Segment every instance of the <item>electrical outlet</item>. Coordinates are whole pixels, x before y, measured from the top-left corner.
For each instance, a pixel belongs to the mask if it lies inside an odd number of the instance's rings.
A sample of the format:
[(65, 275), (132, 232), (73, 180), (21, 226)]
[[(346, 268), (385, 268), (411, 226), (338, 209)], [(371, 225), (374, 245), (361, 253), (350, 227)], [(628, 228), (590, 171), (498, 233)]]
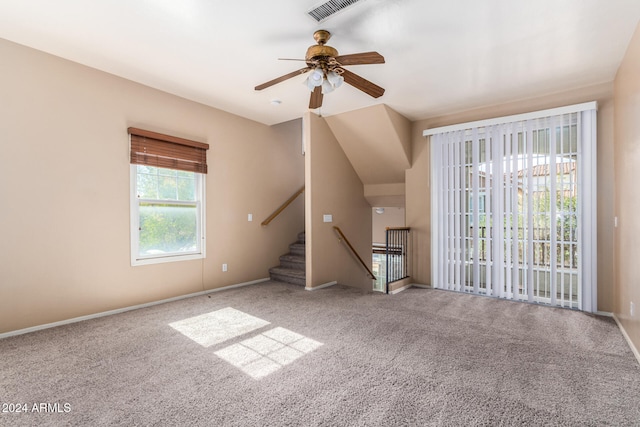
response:
[(250, 212), (248, 215), (248, 221), (251, 222), (253, 221), (253, 216)]
[(222, 265), (222, 270), (223, 272), (227, 272), (228, 268), (227, 264), (225, 263), (223, 264)]
[(635, 316), (635, 306), (634, 302), (630, 302), (630, 316), (633, 317)]

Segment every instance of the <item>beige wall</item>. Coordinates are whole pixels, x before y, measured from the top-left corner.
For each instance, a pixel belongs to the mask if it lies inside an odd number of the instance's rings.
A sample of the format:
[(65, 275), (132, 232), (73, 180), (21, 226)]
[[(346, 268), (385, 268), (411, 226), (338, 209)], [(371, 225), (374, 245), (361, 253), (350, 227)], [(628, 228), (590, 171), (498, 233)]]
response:
[(400, 183), (404, 182), (404, 171), (410, 166), (411, 122), (384, 104), (379, 104), (372, 106), (327, 117), (326, 122), (364, 185)]
[(430, 273), (431, 269), (431, 251), (430, 190), (430, 152), (429, 147), (420, 130), (418, 135), (418, 130), (422, 125), (414, 123), (414, 131), (412, 152), (413, 156), (412, 167), (406, 171), (405, 190), (405, 212), (406, 226), (411, 228), (412, 256), (412, 276), (413, 282), (425, 285), (431, 285)]
[(375, 212), (376, 208), (372, 208), (372, 238), (374, 243), (380, 243), (384, 244), (386, 241), (386, 227), (405, 227), (405, 211), (404, 207), (384, 207), (384, 211), (381, 215)]
[[(640, 26), (635, 32), (616, 77), (615, 84), (615, 176), (616, 191), (615, 196), (615, 213), (618, 217), (619, 224), (615, 231), (615, 313), (637, 350), (640, 350), (640, 263), (637, 258), (640, 238), (640, 190), (638, 175), (640, 168)], [(635, 316), (630, 315), (630, 302), (635, 302)]]
[(613, 97), (613, 83), (599, 85), (544, 97), (468, 111), (441, 117), (430, 118), (413, 123), (413, 155), (412, 168), (406, 172), (406, 214), (407, 226), (412, 228), (415, 255), (413, 267), (414, 282), (430, 284), (430, 182), (430, 152), (427, 139), (422, 136), (424, 129), (546, 109), (590, 101), (598, 101), (598, 145), (597, 150), (598, 166), (598, 311), (613, 312), (613, 199), (614, 190), (612, 149), (613, 145), (613, 122), (614, 118)]
[[(268, 277), (268, 268), (278, 264), (278, 257), (304, 228), (304, 203), (301, 198), (266, 229), (259, 223), (304, 183), (304, 158), (300, 153), (301, 121), (286, 123), (272, 128), (0, 39), (0, 185), (0, 333), (104, 311)], [(130, 266), (128, 126), (134, 126), (209, 143), (206, 216), (207, 259), (134, 267)], [(229, 272), (221, 272), (221, 263), (228, 263)], [(254, 213), (254, 222), (247, 222), (247, 213)]]
[[(372, 235), (371, 208), (364, 196), (364, 186), (329, 127), (324, 119), (313, 114), (306, 113), (304, 118), (306, 153), (305, 157), (306, 244), (306, 256), (307, 260), (306, 273), (307, 288), (311, 288), (332, 282), (372, 290), (372, 282), (365, 270), (354, 257), (344, 242), (339, 241), (332, 226), (339, 226), (366, 264), (371, 269), (371, 253)], [(332, 224), (323, 222), (323, 214), (330, 214), (334, 217)]]
[(405, 185), (404, 180), (400, 183), (382, 184), (370, 184), (364, 186), (364, 191), (365, 197), (371, 206), (376, 207), (383, 207), (387, 206), (400, 207), (405, 207)]

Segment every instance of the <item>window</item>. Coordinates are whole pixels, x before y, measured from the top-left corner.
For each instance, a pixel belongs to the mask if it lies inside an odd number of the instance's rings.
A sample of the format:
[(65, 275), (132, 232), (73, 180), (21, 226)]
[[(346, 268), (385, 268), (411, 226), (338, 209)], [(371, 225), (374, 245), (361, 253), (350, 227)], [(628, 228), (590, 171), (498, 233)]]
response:
[(204, 258), (205, 254), (204, 225), (206, 154), (207, 144), (182, 139), (129, 127), (131, 138), (131, 263), (135, 265)]
[(425, 135), (431, 135), (432, 163), (432, 287), (593, 311), (597, 308), (595, 208), (595, 151), (596, 123), (595, 102), (558, 109), (425, 131)]

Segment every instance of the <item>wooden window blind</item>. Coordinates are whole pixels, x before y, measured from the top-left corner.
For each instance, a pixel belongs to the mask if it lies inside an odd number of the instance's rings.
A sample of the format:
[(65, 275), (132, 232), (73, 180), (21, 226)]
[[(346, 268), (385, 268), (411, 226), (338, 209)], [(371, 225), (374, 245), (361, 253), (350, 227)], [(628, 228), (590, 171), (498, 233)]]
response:
[(208, 144), (153, 132), (132, 127), (127, 129), (131, 137), (131, 164), (138, 164), (207, 174), (206, 152), (209, 148)]

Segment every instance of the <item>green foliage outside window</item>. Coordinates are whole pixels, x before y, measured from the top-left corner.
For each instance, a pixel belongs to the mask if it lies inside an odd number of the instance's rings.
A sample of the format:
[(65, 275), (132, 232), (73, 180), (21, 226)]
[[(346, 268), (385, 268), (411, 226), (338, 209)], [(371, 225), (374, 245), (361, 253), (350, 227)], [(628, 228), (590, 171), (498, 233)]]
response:
[(162, 205), (141, 203), (140, 208), (140, 221), (139, 250), (141, 254), (152, 254), (195, 251), (197, 247), (197, 230), (196, 207), (191, 206)]
[(144, 165), (138, 165), (137, 180), (137, 194), (139, 202), (139, 255), (155, 255), (166, 253), (192, 252), (197, 250), (198, 228), (195, 175), (194, 173), (161, 168), (157, 168)]

